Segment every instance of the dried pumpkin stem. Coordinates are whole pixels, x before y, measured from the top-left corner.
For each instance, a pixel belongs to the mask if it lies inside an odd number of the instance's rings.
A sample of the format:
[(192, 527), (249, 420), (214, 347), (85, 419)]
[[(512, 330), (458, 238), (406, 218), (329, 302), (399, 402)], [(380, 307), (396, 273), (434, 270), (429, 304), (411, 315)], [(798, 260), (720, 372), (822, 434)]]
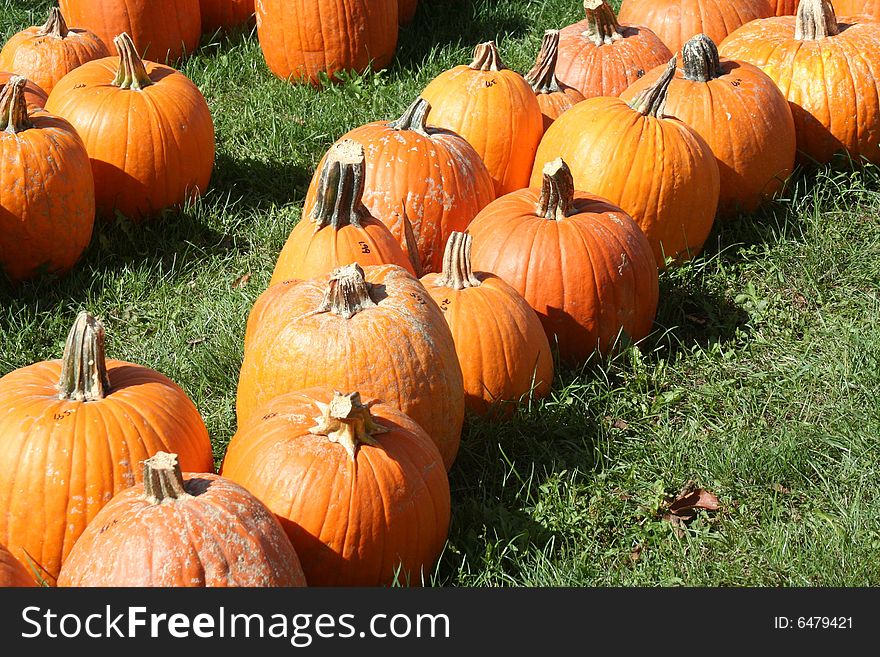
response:
[(502, 62), (495, 41), (489, 41), (477, 45), (475, 49), (474, 59), (470, 66), (471, 69), (485, 71), (500, 71), (506, 68)]
[(53, 7), (50, 12), (47, 22), (37, 30), (37, 36), (52, 36), (61, 39), (66, 38), (69, 33), (68, 27), (59, 7)]
[(120, 62), (116, 77), (111, 84), (122, 89), (141, 90), (154, 84), (147, 72), (144, 62), (139, 55), (132, 39), (127, 33), (123, 32), (113, 39), (120, 58)]
[(832, 3), (828, 0), (802, 0), (799, 5), (796, 16), (795, 29), (795, 40), (817, 40), (838, 34), (839, 28)]
[(535, 65), (525, 76), (526, 81), (530, 84), (536, 94), (548, 94), (560, 91), (560, 86), (556, 74), (556, 67), (558, 59), (559, 30), (547, 30), (544, 35), (539, 53)]
[(574, 195), (574, 181), (569, 167), (560, 157), (555, 160), (547, 163), (543, 169), (543, 179), (541, 193), (535, 214), (550, 220), (561, 220), (568, 216), (572, 213), (572, 203)]
[(334, 270), (330, 275), (324, 297), (318, 313), (328, 312), (349, 319), (365, 309), (378, 306), (370, 296), (370, 285), (366, 282), (363, 269), (356, 262)]
[(83, 310), (78, 316), (68, 335), (62, 359), (62, 367), (59, 385), (59, 399), (87, 402), (101, 400), (110, 393), (110, 383), (106, 363), (104, 339), (105, 335), (102, 323), (89, 313)]
[(388, 127), (395, 130), (408, 131), (412, 131), (423, 135), (427, 135), (427, 115), (431, 108), (430, 104), (424, 98), (418, 97), (409, 107), (399, 119), (388, 123)]
[(644, 90), (630, 101), (629, 106), (643, 115), (659, 118), (663, 116), (668, 94), (668, 88), (675, 74), (677, 65), (676, 59), (674, 56), (669, 62), (662, 76), (651, 86)]
[(586, 28), (582, 34), (596, 45), (610, 44), (624, 37), (619, 24), (612, 8), (603, 0), (585, 0), (584, 4)]
[(315, 205), (311, 213), (310, 220), (316, 224), (316, 231), (328, 226), (338, 230), (347, 225), (360, 227), (361, 221), (369, 214), (362, 201), (365, 182), (365, 155), (362, 145), (352, 139), (345, 139), (332, 147), (328, 153), (321, 171)]
[(711, 38), (704, 34), (698, 34), (686, 42), (682, 49), (682, 55), (684, 74), (685, 78), (692, 81), (705, 82), (718, 78), (722, 75), (721, 65), (717, 46)]
[(472, 242), (472, 235), (460, 232), (452, 232), (446, 244), (444, 255), (442, 273), (436, 280), (435, 284), (457, 290), (480, 286), (481, 282), (473, 273), (471, 258)]
[(378, 443), (371, 437), (377, 434), (387, 432), (388, 429), (378, 424), (371, 415), (368, 405), (364, 405), (358, 392), (346, 394), (335, 392), (333, 397), (329, 404), (315, 401), (322, 414), (314, 420), (318, 423), (309, 430), (311, 434), (316, 435), (326, 436), (333, 442), (341, 444), (349, 454), (352, 460), (356, 462), (356, 455), (358, 447), (363, 444), (374, 445)]
[(27, 81), (23, 76), (12, 76), (0, 91), (0, 129), (6, 132), (14, 134), (19, 133), (34, 127), (28, 116), (27, 103), (24, 96), (24, 92)]
[(177, 454), (158, 452), (153, 456), (143, 461), (143, 473), (144, 499), (152, 504), (159, 504), (171, 500), (177, 500), (192, 497), (185, 489), (185, 485)]

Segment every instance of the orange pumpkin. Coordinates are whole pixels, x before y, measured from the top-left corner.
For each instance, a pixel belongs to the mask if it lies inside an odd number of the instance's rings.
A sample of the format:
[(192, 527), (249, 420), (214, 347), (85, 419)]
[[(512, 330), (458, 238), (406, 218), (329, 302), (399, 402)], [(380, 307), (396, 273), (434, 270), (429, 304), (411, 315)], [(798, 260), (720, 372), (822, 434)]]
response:
[(255, 14), (255, 5), (254, 0), (199, 0), (200, 6), (202, 33), (211, 35), (218, 30), (228, 30), (248, 23)]
[(559, 30), (546, 30), (535, 65), (525, 76), (525, 80), (529, 83), (536, 95), (543, 117), (544, 131), (565, 111), (584, 99), (583, 95), (576, 89), (560, 82), (555, 74), (558, 57), (559, 35)]
[(240, 428), (257, 413), (258, 407), (284, 392), (315, 386), (330, 386), (342, 390), (356, 386), (365, 394), (395, 406), (418, 422), (437, 444), (447, 468), (451, 467), (458, 450), (464, 415), (464, 395), (461, 369), (457, 360), (453, 338), (439, 308), (418, 280), (400, 266), (388, 265), (362, 268), (354, 263), (325, 276), (303, 281), (292, 281), (271, 286), (258, 298), (248, 318), (236, 406)]
[[(800, 0), (770, 0), (771, 7), (774, 11), (775, 15), (779, 16), (788, 15), (795, 15)], [(838, 4), (842, 4), (846, 0), (838, 0)]]
[(620, 24), (610, 6), (603, 0), (584, 0), (585, 19), (561, 29), (559, 41), (559, 54), (555, 73), (561, 82), (575, 88), (585, 97), (606, 96), (617, 96), (646, 72), (668, 61), (673, 55), (660, 38), (649, 29), (640, 25)]
[[(30, 80), (26, 80), (23, 87), (22, 92), (25, 98), (26, 103), (29, 108), (44, 108), (45, 104), (48, 99), (48, 94), (41, 88)], [(0, 71), (0, 87), (5, 86), (15, 74)]]
[(867, 19), (880, 20), (880, 0), (835, 0), (833, 4), (835, 11), (839, 16), (858, 17), (861, 19)]
[(432, 125), (454, 131), (466, 139), (482, 158), (495, 184), (496, 197), (526, 186), (537, 146), (543, 133), (543, 118), (539, 104), (530, 86), (520, 74), (505, 68), (498, 53), (495, 43), (490, 41), (477, 46), (474, 61), (469, 65), (457, 66), (441, 74), (428, 84), (421, 96), (432, 106), (427, 119)]
[(0, 542), (0, 588), (13, 587), (34, 587), (35, 583), (34, 579), (23, 564)]
[(719, 169), (711, 148), (699, 134), (680, 121), (663, 115), (667, 91), (676, 69), (676, 61), (673, 57), (657, 82), (627, 104), (619, 98), (601, 97), (587, 99), (564, 114), (550, 127), (539, 147), (532, 176), (532, 187), (540, 186), (543, 176), (539, 163), (562, 157), (572, 170), (576, 189), (599, 195), (623, 209), (639, 224), (651, 243), (658, 266), (665, 267), (667, 257), (680, 261), (693, 257), (701, 251), (713, 225), (719, 199)]
[(208, 433), (196, 407), (180, 387), (161, 374), (143, 366), (105, 358), (103, 326), (86, 312), (80, 314), (69, 334), (62, 359), (37, 363), (11, 372), (0, 379), (0, 541), (18, 556), (27, 554), (52, 582), (73, 546), (89, 522), (114, 495), (138, 482), (138, 463), (159, 451), (171, 450), (180, 454), (182, 466), (199, 473), (213, 469), (213, 455)]
[(274, 514), (250, 492), (235, 482), (211, 473), (183, 474), (176, 454), (159, 452), (143, 462), (143, 482), (121, 492), (105, 505), (89, 524), (69, 554), (58, 577), (58, 587), (303, 587), (306, 582), (298, 556)]
[(221, 473), (254, 493), (277, 515), (300, 556), (308, 583), (313, 586), (343, 586), (420, 585), (429, 577), (446, 541), (450, 518), (450, 488), (440, 453), (424, 430), (410, 418), (387, 403), (362, 402), (359, 393), (341, 394), (326, 387), (282, 394), (259, 408), (254, 417), (235, 434), (228, 446)]
[(213, 169), (215, 144), (213, 123), (207, 103), (198, 89), (187, 77), (170, 67), (139, 59), (130, 36), (122, 34), (115, 41), (121, 57), (110, 57), (88, 63), (71, 72), (56, 85), (47, 102), (47, 110), (68, 120), (79, 131), (91, 159), (95, 180), (97, 209), (100, 216), (113, 217), (116, 211), (136, 221), (154, 216), (163, 210), (184, 203), (206, 191)]
[(398, 0), (399, 8), (399, 25), (408, 25), (413, 21), (418, 5), (418, 0)]

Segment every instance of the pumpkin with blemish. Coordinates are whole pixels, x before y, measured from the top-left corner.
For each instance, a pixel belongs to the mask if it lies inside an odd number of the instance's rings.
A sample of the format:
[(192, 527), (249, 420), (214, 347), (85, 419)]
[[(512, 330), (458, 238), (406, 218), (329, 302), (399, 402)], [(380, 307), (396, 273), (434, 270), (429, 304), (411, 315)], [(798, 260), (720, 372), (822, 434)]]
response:
[(556, 67), (558, 59), (559, 34), (557, 30), (546, 30), (535, 65), (525, 76), (526, 81), (530, 84), (536, 96), (543, 116), (544, 126), (544, 131), (565, 111), (584, 99), (583, 95), (576, 89), (560, 82), (556, 74)]
[(36, 586), (35, 580), (26, 568), (23, 563), (16, 558), (1, 542), (0, 544), (0, 588), (11, 587), (32, 587)]

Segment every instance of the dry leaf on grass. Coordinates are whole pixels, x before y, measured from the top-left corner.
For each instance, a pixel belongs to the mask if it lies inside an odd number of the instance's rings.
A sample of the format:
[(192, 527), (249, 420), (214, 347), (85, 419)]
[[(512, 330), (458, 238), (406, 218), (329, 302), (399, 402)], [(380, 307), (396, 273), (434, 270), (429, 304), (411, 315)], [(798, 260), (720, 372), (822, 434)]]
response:
[(241, 276), (234, 281), (232, 285), (232, 289), (238, 289), (246, 285), (251, 278), (251, 274), (248, 273)]

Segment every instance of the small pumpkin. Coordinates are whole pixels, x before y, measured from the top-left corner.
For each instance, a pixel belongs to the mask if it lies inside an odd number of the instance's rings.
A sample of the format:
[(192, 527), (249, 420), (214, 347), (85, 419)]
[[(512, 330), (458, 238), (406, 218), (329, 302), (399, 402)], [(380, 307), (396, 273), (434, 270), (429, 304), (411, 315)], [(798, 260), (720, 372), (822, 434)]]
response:
[(560, 82), (555, 74), (558, 57), (559, 37), (559, 30), (546, 30), (535, 65), (524, 77), (534, 91), (543, 116), (544, 128), (545, 132), (555, 119), (565, 111), (584, 99), (583, 95), (576, 89)]
[(274, 514), (254, 495), (237, 483), (212, 473), (182, 473), (177, 454), (159, 452), (143, 461), (142, 482), (119, 493), (97, 513), (73, 547), (60, 572), (58, 587), (301, 587), (307, 584), (297, 553)]
[(34, 579), (23, 564), (0, 542), (0, 588), (13, 587), (33, 587), (36, 585)]
[[(45, 104), (48, 99), (48, 94), (41, 88), (29, 80), (25, 80), (24, 86), (22, 90), (26, 103), (29, 108), (44, 108)], [(0, 88), (6, 85), (12, 77), (16, 77), (14, 74), (2, 71), (0, 71)]]
[(228, 30), (248, 23), (253, 17), (255, 13), (255, 5), (254, 0), (200, 0), (201, 28), (203, 34), (213, 34), (219, 30)]

